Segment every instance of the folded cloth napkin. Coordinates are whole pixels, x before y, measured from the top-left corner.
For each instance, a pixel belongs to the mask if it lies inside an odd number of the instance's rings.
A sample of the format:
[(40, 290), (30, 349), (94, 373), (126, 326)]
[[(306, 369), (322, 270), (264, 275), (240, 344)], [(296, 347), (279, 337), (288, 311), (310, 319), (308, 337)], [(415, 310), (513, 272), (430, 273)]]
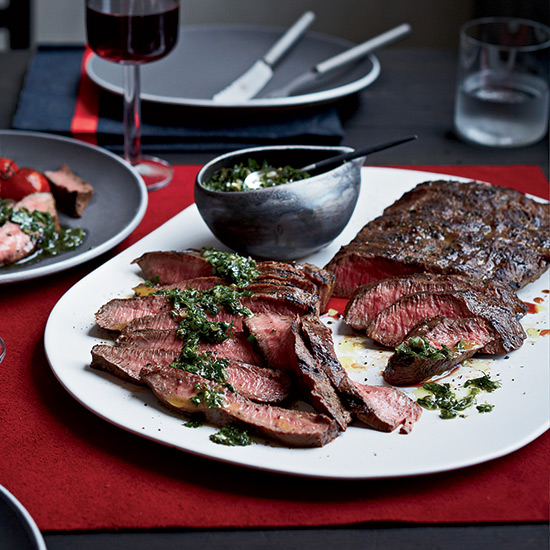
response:
[[(224, 111), (142, 102), (142, 143), (144, 149), (205, 150), (227, 150), (256, 145), (282, 143), (338, 144), (344, 135), (338, 111), (334, 106), (311, 107), (302, 109), (244, 112), (240, 110)], [(38, 48), (30, 63), (12, 124), (14, 129), (54, 132), (73, 135), (118, 151), (122, 144), (122, 98), (101, 89), (90, 80), (85, 71), (85, 63), (90, 51), (81, 47), (44, 46)]]
[[(115, 529), (192, 528), (196, 529), (294, 527), (361, 524), (367, 522), (441, 524), (523, 522), (548, 522), (548, 488), (550, 431), (519, 450), (489, 462), (450, 472), (398, 479), (334, 481), (278, 475), (219, 463), (163, 446), (120, 429), (88, 411), (68, 394), (51, 372), (43, 348), (43, 331), (51, 309), (68, 288), (104, 261), (105, 257), (38, 281), (0, 287), (0, 332), (7, 345), (7, 355), (0, 369), (0, 483), (17, 496), (36, 521), (40, 529), (49, 531)], [(193, 202), (193, 182), (199, 166), (176, 166), (172, 184), (151, 194), (146, 215), (135, 231), (109, 255), (127, 248)], [(548, 182), (538, 166), (477, 167), (473, 166), (424, 166), (417, 169), (472, 178), (519, 189), (548, 198)], [(475, 445), (475, 441), (465, 440), (464, 445)]]

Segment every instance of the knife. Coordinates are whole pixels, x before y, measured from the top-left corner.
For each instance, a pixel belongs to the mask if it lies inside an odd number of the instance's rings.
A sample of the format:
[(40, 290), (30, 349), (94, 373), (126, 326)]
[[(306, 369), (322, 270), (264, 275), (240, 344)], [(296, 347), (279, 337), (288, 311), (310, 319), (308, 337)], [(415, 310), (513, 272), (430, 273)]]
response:
[(399, 39), (409, 34), (412, 30), (409, 24), (404, 23), (367, 41), (326, 60), (319, 63), (307, 72), (302, 74), (295, 78), (287, 84), (265, 95), (266, 98), (281, 98), (290, 96), (292, 93), (313, 83), (330, 72), (347, 64), (360, 59), (375, 50), (394, 42)]
[(247, 100), (255, 96), (269, 81), (273, 74), (273, 68), (276, 64), (297, 42), (311, 24), (315, 18), (315, 14), (311, 11), (307, 11), (299, 18), (267, 52), (262, 58), (257, 61), (241, 76), (221, 91), (215, 94), (212, 98), (214, 102), (223, 102), (232, 103)]

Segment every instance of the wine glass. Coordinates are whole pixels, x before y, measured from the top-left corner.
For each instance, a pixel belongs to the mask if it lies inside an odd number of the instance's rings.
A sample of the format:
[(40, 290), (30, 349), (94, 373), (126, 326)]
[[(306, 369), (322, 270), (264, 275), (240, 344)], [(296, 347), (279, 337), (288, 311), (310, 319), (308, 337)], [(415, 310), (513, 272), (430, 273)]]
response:
[(179, 23), (179, 0), (86, 0), (86, 23), (88, 44), (97, 55), (106, 60), (123, 65), (124, 81), (124, 112), (123, 116), (124, 138), (124, 158), (137, 169), (144, 180), (148, 190), (157, 189), (169, 184), (174, 171), (166, 161), (153, 157), (145, 157), (141, 153), (140, 65), (157, 60), (167, 55), (173, 48), (177, 40)]

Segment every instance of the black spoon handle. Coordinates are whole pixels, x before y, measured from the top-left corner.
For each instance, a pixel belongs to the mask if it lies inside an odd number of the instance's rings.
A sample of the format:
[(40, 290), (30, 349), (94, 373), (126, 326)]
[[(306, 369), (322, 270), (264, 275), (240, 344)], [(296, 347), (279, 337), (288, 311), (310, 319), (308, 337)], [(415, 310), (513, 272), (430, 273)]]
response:
[(418, 135), (413, 135), (407, 137), (377, 145), (368, 147), (331, 157), (309, 165), (300, 169), (300, 172), (309, 172), (314, 171), (320, 168), (326, 168), (343, 162), (361, 157), (399, 145), (413, 140), (417, 139)]

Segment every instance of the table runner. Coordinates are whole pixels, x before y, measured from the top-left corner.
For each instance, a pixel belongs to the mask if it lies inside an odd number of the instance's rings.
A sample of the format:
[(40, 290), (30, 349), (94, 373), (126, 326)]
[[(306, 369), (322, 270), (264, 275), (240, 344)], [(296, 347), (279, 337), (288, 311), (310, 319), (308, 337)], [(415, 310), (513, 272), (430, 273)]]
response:
[[(43, 332), (50, 310), (69, 287), (101, 263), (156, 228), (192, 201), (192, 185), (198, 166), (176, 166), (172, 185), (150, 194), (150, 203), (144, 219), (134, 232), (110, 254), (64, 273), (34, 281), (0, 287), (0, 334), (7, 342), (7, 355), (0, 368), (0, 483), (15, 495), (31, 513), (42, 531), (174, 528), (252, 528), (345, 525), (376, 522), (420, 523), (424, 524), (523, 522), (548, 522), (549, 432), (508, 456), (452, 472), (391, 480), (342, 481), (309, 479), (261, 472), (215, 462), (162, 446), (115, 427), (86, 410), (62, 389), (48, 366), (43, 349)], [(419, 166), (412, 168), (485, 180), (500, 185), (514, 187), (548, 198), (549, 185), (538, 166), (485, 167)]]
[[(333, 105), (287, 110), (268, 110), (245, 112), (222, 111), (218, 109), (197, 109), (142, 102), (142, 143), (144, 150), (226, 150), (265, 144), (288, 143), (338, 144), (343, 136), (343, 130), (337, 109)], [(68, 134), (119, 151), (121, 147), (122, 123), (122, 98), (102, 90), (91, 81), (85, 72), (85, 64), (91, 52), (81, 47), (41, 46), (31, 60), (12, 124), (13, 129), (53, 132)]]

